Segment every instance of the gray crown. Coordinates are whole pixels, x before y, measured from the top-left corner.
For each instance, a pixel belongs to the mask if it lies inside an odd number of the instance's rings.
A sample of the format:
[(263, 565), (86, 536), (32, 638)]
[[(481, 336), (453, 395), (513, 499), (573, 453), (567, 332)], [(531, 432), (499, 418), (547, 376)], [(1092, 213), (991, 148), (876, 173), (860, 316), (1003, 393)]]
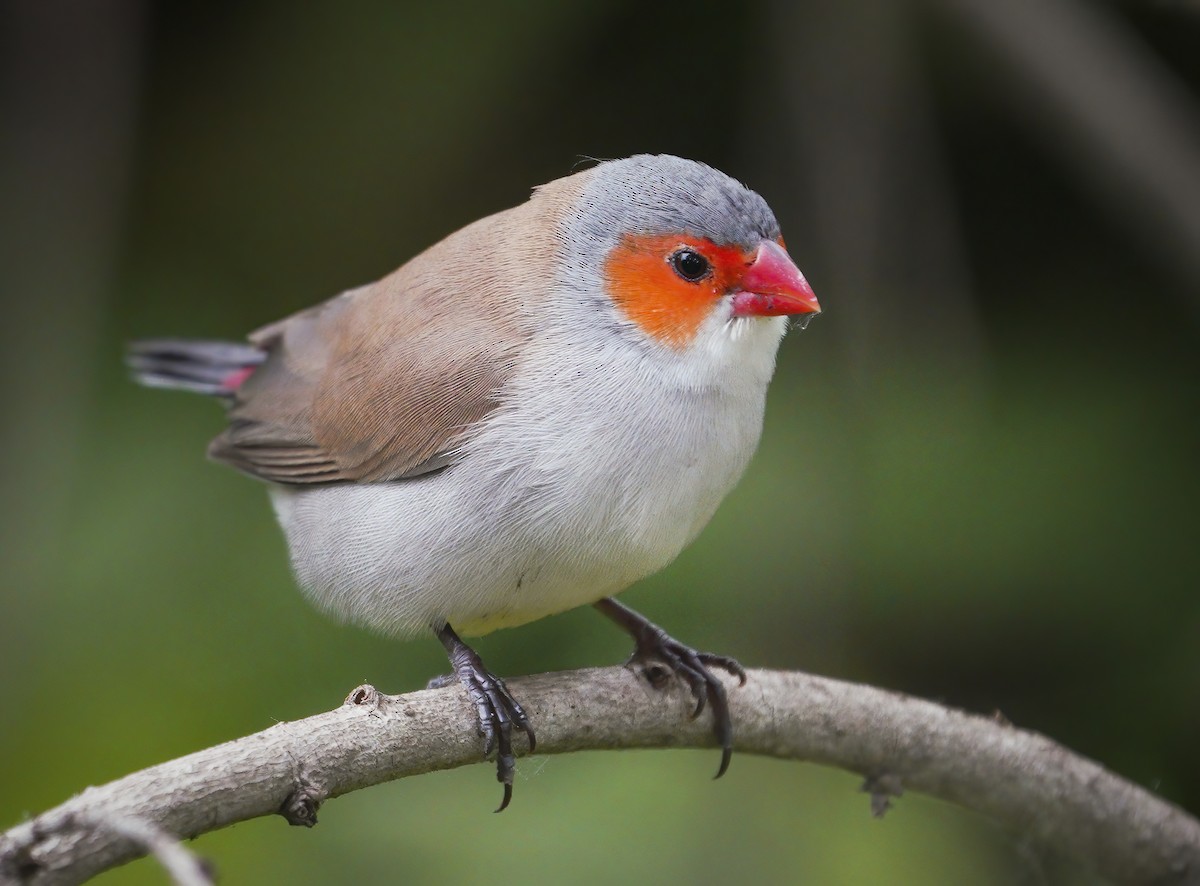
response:
[(778, 223), (763, 198), (731, 177), (702, 163), (668, 155), (637, 155), (624, 159), (605, 162), (596, 167), (580, 198), (595, 210), (581, 215), (575, 232), (590, 240), (602, 242), (612, 240), (622, 232), (631, 230), (649, 234), (683, 232), (710, 239), (715, 243), (752, 249), (764, 239), (777, 239), (780, 235)]

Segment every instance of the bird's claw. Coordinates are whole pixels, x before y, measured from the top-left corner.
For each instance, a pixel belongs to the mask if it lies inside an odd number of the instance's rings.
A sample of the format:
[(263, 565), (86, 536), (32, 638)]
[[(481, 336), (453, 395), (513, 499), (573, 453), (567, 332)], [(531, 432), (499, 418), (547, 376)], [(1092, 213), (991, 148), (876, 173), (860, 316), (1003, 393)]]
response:
[(496, 812), (503, 811), (512, 799), (512, 786), (515, 770), (515, 756), (512, 745), (512, 734), (514, 729), (527, 734), (530, 753), (535, 749), (536, 739), (528, 718), (523, 708), (510, 694), (503, 680), (479, 665), (471, 668), (468, 674), (459, 673), (460, 678), (477, 713), (480, 732), (484, 739), (484, 756), (489, 756), (496, 751), (497, 780), (504, 785), (504, 797)]
[(657, 626), (649, 625), (637, 638), (637, 644), (629, 662), (640, 667), (652, 686), (663, 689), (669, 676), (666, 670), (685, 683), (695, 700), (692, 718), (698, 717), (707, 705), (712, 709), (714, 720), (714, 734), (722, 750), (722, 758), (715, 778), (719, 778), (727, 771), (732, 755), (733, 731), (726, 690), (721, 680), (712, 672), (711, 668), (719, 668), (738, 678), (740, 686), (746, 683), (745, 669), (733, 657), (698, 651), (675, 640)]
[(496, 752), (497, 780), (505, 786), (502, 801), (496, 812), (503, 811), (512, 800), (512, 785), (515, 772), (515, 756), (512, 745), (513, 729), (526, 733), (530, 753), (536, 748), (536, 739), (528, 717), (520, 703), (513, 698), (503, 680), (486, 668), (477, 654), (446, 627), (442, 637), (447, 646), (456, 676), (467, 692), (469, 699), (476, 710), (479, 730), (484, 739), (484, 757)]

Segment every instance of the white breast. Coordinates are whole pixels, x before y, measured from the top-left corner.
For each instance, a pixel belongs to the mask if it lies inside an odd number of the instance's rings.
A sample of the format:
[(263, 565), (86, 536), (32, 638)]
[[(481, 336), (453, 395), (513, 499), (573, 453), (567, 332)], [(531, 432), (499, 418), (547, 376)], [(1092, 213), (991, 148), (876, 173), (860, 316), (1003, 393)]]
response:
[(784, 325), (783, 318), (735, 320), (713, 315), (685, 355), (614, 334), (599, 336), (567, 321), (542, 336), (513, 381), (504, 406), (492, 413), (455, 465), (435, 474), (400, 483), (273, 488), (272, 495), (300, 584), (317, 604), (341, 617), (392, 634), (406, 634), (448, 622), (467, 636), (513, 626), (600, 599), (667, 565), (701, 529), (743, 472), (760, 436), (765, 392)]

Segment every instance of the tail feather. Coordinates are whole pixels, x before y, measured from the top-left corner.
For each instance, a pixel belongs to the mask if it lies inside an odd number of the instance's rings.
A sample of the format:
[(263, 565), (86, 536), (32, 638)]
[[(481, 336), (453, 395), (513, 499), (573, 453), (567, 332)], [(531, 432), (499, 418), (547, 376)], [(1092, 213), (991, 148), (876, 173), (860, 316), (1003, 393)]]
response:
[(185, 390), (212, 396), (232, 396), (237, 387), (265, 358), (266, 354), (251, 345), (220, 341), (176, 339), (148, 339), (132, 343), (127, 350), (126, 363), (137, 383), (150, 387)]

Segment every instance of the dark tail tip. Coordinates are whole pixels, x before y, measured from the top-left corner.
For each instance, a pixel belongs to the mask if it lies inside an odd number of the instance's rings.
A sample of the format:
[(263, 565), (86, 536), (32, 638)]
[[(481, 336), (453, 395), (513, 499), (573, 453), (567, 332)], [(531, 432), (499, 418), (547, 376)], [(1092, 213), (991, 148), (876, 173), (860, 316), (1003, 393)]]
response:
[(263, 352), (249, 345), (231, 342), (181, 339), (146, 339), (129, 344), (125, 361), (135, 381), (149, 387), (182, 390), (213, 396), (231, 396), (239, 385), (266, 358)]

